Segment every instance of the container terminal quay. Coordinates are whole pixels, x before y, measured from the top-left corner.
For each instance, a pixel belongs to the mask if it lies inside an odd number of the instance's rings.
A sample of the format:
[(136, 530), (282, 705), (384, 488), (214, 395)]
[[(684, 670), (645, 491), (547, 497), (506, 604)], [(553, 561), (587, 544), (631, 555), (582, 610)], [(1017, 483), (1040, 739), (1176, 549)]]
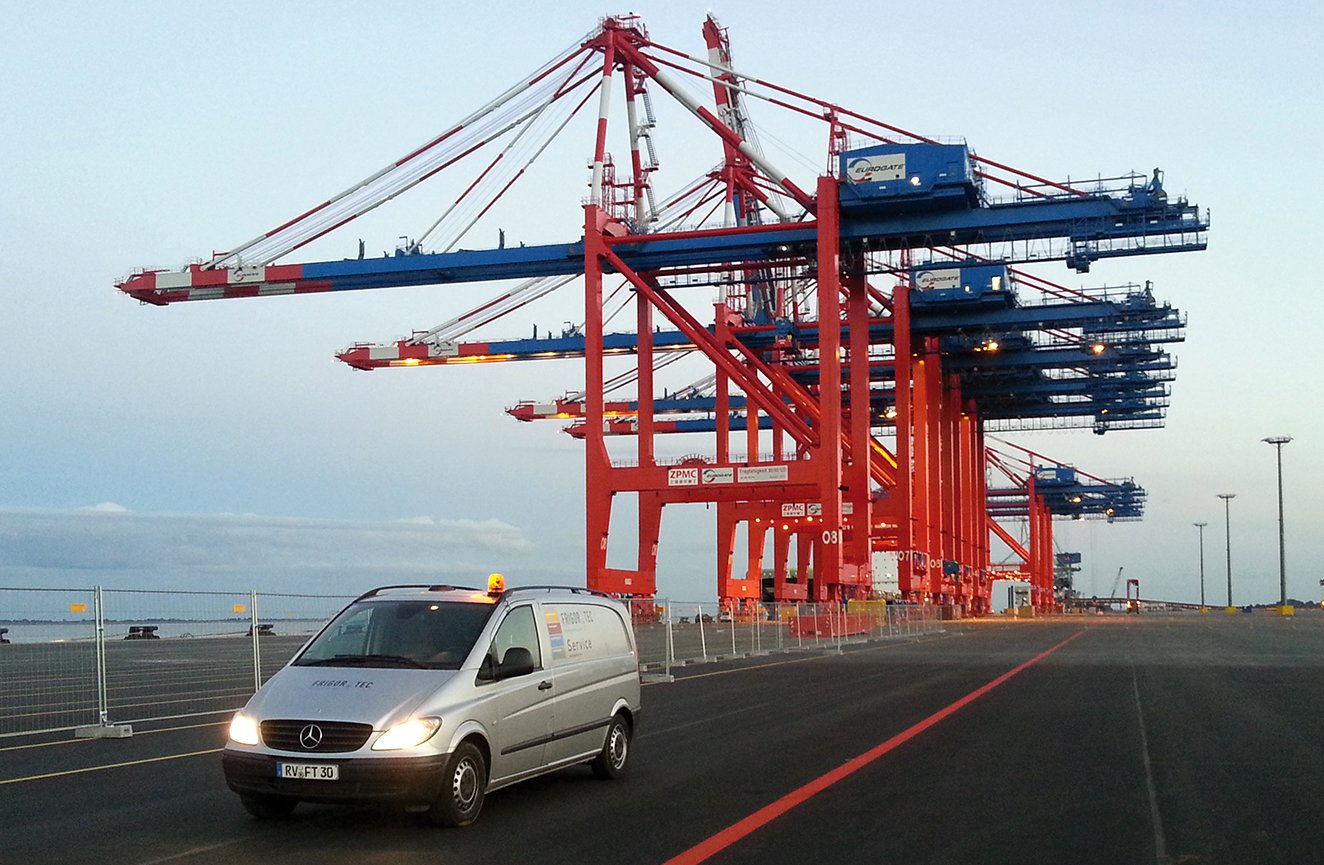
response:
[[(535, 364), (565, 373), (560, 393), (512, 393), (501, 423), (560, 428), (582, 451), (582, 583), (629, 605), (644, 689), (627, 775), (607, 784), (579, 765), (493, 792), (475, 825), (444, 832), (398, 809), (301, 803), (282, 819), (254, 820), (238, 808), (219, 771), (231, 716), (337, 608), (326, 595), (227, 599), (238, 633), (195, 633), (142, 616), (108, 639), (105, 613), (128, 593), (107, 589), (58, 608), (97, 619), (96, 639), (59, 643), (1, 639), (0, 824), (0, 861), (129, 863), (358, 862), (847, 862), (1300, 863), (1318, 861), (1322, 757), (1315, 720), (1324, 710), (1324, 611), (1290, 603), (1280, 540), (1280, 601), (1270, 610), (1233, 605), (1229, 540), (1227, 604), (1202, 589), (1199, 605), (1171, 603), (1120, 570), (1107, 596), (1084, 598), (1075, 583), (1083, 555), (1054, 542), (1055, 521), (1093, 520), (1101, 540), (1113, 524), (1146, 519), (1145, 479), (1118, 475), (1016, 439), (1044, 429), (1120, 442), (1165, 424), (1187, 320), (1142, 267), (1162, 255), (1168, 281), (1208, 245), (1210, 214), (1185, 196), (1180, 163), (1151, 169), (1142, 138), (1118, 138), (1123, 174), (1082, 165), (1076, 181), (1046, 176), (960, 138), (937, 137), (741, 71), (728, 31), (711, 15), (695, 25), (705, 50), (669, 46), (636, 15), (603, 17), (587, 34), (397, 159), (237, 246), (198, 237), (200, 256), (178, 270), (137, 263), (114, 287), (162, 327), (186, 314), (261, 314), (266, 303), (345, 303), (336, 293), (394, 289), (463, 298), (466, 311), (442, 321), (401, 322), (406, 337), (327, 347), (349, 375), (463, 377), (488, 364)], [(658, 553), (681, 541), (665, 514), (701, 502), (715, 511), (710, 608), (673, 605)], [(445, 200), (433, 223), (379, 256), (347, 232), (391, 218), (393, 201), (421, 186)], [(569, 148), (588, 188), (556, 206), (535, 178)], [(550, 242), (507, 242), (503, 213), (545, 213)], [(710, 168), (685, 183), (664, 174), (661, 151), (710, 152)], [(517, 338), (545, 298), (568, 302), (577, 320)], [(760, 140), (814, 144), (790, 167)], [(1126, 281), (1090, 281), (1103, 262)]]
[[(0, 737), (0, 834), (5, 862), (120, 865), (288, 862), (302, 863), (427, 862), (667, 863), (846, 862), (1306, 863), (1318, 860), (1317, 815), (1324, 806), (1316, 720), (1324, 709), (1324, 614), (1306, 609), (1295, 615), (1200, 613), (1086, 615), (948, 622), (928, 633), (732, 656), (671, 667), (672, 682), (646, 685), (631, 772), (619, 782), (601, 782), (581, 765), (490, 795), (481, 821), (463, 830), (435, 829), (396, 809), (303, 805), (284, 821), (256, 821), (241, 810), (221, 779), (220, 757), (230, 713), (245, 697), (221, 696), (190, 717), (135, 723), (131, 738), (72, 739), (68, 732)], [(111, 662), (126, 671), (114, 685), (139, 700), (170, 701), (233, 651), (246, 656), (246, 640), (167, 639), (112, 644)], [(714, 646), (730, 641), (733, 623), (715, 623), (708, 634)], [(6, 688), (4, 715), (22, 714), (25, 700)], [(266, 638), (270, 664), (281, 664), (281, 636)], [(20, 661), (0, 654), (11, 683)], [(175, 672), (163, 689), (162, 668)]]

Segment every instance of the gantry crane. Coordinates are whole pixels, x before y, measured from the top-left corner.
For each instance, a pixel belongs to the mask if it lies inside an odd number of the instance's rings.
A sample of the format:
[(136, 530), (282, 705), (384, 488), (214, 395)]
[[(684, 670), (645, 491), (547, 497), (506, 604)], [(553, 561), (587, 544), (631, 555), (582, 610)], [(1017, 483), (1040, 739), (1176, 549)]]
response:
[[(705, 26), (706, 61), (656, 43), (636, 17), (613, 17), (487, 105), (383, 169), (274, 229), (180, 272), (142, 271), (119, 283), (120, 290), (148, 304), (522, 279), (523, 284), (457, 319), (393, 344), (353, 346), (339, 357), (357, 367), (439, 365), (547, 357), (584, 357), (585, 383), (578, 400), (585, 446), (586, 580), (590, 587), (625, 595), (653, 595), (663, 505), (699, 501), (718, 503), (718, 593), (727, 600), (757, 599), (761, 589), (753, 564), (771, 527), (778, 562), (785, 559), (795, 515), (799, 574), (815, 573), (814, 598), (846, 598), (870, 592), (873, 553), (896, 551), (901, 589), (908, 598), (978, 607), (987, 582), (989, 535), (984, 425), (1083, 416), (1097, 429), (1158, 423), (1165, 403), (1163, 341), (1180, 332), (1180, 314), (1136, 292), (1120, 298), (1057, 296), (1062, 304), (1017, 304), (1011, 282), (1044, 288), (1015, 265), (1056, 259), (1083, 273), (1098, 258), (1204, 249), (1208, 219), (1184, 199), (1169, 199), (1158, 171), (1076, 185), (1057, 183), (813, 97), (735, 71), (725, 33), (711, 17)], [(477, 250), (456, 246), (596, 95), (598, 107), (581, 235), (567, 242)], [(429, 230), (384, 256), (283, 265), (283, 257), (473, 155), (498, 150)], [(654, 374), (663, 356), (681, 351), (712, 363), (711, 453), (676, 465), (657, 458), (655, 442), (662, 429)], [(722, 158), (716, 169), (658, 204), (653, 193), (652, 92), (671, 96), (717, 139)], [(745, 106), (751, 99), (824, 124), (831, 171), (807, 184), (778, 169), (758, 148)], [(531, 340), (461, 342), (461, 335), (583, 276), (584, 324)], [(607, 568), (612, 501), (619, 493), (640, 497), (637, 566)], [(1031, 477), (1029, 569), (1051, 575), (1051, 522)], [(605, 360), (614, 354), (634, 355), (636, 396), (629, 409), (608, 408)], [(624, 92), (631, 176), (625, 177), (607, 149), (614, 86)], [(605, 443), (614, 426), (609, 411), (623, 411), (637, 450), (630, 465), (613, 464)], [(635, 310), (633, 333), (606, 333), (608, 281)], [(678, 288), (716, 286), (712, 323), (702, 322), (676, 295)], [(751, 568), (743, 577), (732, 568), (737, 525), (747, 525)], [(712, 86), (716, 110), (704, 106), (681, 82), (687, 76)], [(807, 598), (807, 586), (778, 578), (778, 597)], [(744, 453), (731, 445), (744, 432)]]

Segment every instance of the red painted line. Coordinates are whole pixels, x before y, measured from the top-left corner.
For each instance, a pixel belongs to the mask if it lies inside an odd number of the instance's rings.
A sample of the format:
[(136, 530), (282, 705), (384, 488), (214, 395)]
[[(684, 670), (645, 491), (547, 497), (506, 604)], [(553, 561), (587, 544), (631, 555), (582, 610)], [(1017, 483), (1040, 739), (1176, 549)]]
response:
[(833, 770), (793, 791), (664, 863), (664, 865), (698, 865), (829, 787), (868, 765), (971, 703), (1084, 634), (1083, 630), (989, 682), (907, 729)]

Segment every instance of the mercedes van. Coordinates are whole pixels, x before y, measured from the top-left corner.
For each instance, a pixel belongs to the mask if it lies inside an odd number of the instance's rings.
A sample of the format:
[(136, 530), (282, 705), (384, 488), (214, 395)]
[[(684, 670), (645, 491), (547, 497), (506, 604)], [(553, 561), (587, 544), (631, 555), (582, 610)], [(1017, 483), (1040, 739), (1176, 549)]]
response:
[(625, 772), (641, 708), (637, 650), (627, 609), (607, 595), (577, 587), (521, 587), (505, 590), (499, 575), (493, 575), (488, 591), (450, 586), (391, 586), (370, 590), (347, 606), (262, 687), (234, 717), (222, 759), (226, 782), (251, 814), (262, 819), (287, 815), (300, 803), (398, 803), (439, 825), (464, 826), (478, 817), (486, 793), (570, 765), (587, 763), (600, 778), (617, 778)]

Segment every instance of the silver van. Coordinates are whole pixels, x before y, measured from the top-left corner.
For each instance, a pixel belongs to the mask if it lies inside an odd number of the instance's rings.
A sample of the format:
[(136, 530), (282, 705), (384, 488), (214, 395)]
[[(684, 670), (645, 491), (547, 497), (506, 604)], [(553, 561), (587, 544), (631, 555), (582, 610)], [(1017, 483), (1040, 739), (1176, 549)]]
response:
[(616, 778), (625, 772), (641, 706), (637, 648), (625, 606), (603, 594), (569, 587), (505, 587), (495, 574), (488, 591), (448, 586), (396, 586), (373, 589), (352, 602), (256, 693), (234, 718), (222, 759), (226, 781), (250, 813), (263, 819), (288, 815), (300, 801), (398, 803), (440, 825), (465, 826), (477, 817), (487, 792), (573, 764), (588, 763), (599, 777)]

